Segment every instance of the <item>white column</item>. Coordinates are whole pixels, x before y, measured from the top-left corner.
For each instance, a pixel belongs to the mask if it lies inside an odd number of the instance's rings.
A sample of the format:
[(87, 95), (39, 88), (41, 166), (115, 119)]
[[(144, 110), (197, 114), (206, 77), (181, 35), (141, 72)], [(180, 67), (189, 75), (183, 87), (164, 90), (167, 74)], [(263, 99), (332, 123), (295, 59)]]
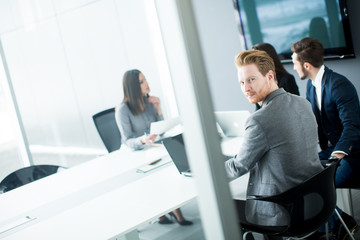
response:
[(198, 193), (198, 201), (206, 238), (215, 240), (228, 239), (242, 239), (233, 201), (230, 192), (224, 168), (224, 161), (220, 146), (220, 138), (217, 132), (211, 97), (208, 84), (207, 77), (195, 22), (191, 0), (155, 0), (157, 11), (173, 84), (179, 110), (185, 129), (184, 138), (190, 165), (196, 182)]

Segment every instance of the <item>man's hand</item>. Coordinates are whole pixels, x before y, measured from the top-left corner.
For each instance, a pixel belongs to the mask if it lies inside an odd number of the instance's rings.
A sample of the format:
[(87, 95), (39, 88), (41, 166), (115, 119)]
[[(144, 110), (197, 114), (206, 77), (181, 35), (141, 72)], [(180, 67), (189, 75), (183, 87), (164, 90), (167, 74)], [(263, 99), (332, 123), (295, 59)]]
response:
[(339, 158), (337, 159), (342, 159), (345, 155), (346, 154), (340, 153), (333, 153), (330, 155)]

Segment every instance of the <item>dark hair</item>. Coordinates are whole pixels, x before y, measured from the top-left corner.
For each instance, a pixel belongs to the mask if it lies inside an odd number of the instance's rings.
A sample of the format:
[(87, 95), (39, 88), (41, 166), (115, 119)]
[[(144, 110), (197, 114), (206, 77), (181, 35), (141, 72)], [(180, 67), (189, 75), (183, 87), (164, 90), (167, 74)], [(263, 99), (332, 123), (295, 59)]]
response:
[(131, 112), (135, 115), (142, 113), (145, 109), (145, 104), (144, 97), (142, 94), (139, 79), (140, 71), (136, 69), (132, 69), (125, 72), (123, 78), (123, 85), (124, 97), (122, 103), (126, 103), (128, 106)]
[(292, 44), (291, 51), (297, 54), (297, 59), (302, 65), (306, 62), (310, 63), (313, 66), (317, 68), (321, 67), (323, 64), (324, 50), (322, 44), (317, 40), (313, 38), (307, 37), (299, 41)]
[(288, 74), (288, 73), (285, 69), (281, 63), (277, 53), (273, 46), (271, 44), (267, 43), (258, 43), (252, 47), (252, 49), (265, 51), (273, 60), (275, 65), (275, 69), (276, 75), (284, 74)]
[(271, 70), (275, 73), (275, 66), (273, 60), (265, 51), (257, 50), (249, 50), (239, 53), (235, 58), (235, 63), (237, 67), (240, 67), (246, 65), (255, 64), (257, 67), (260, 73), (264, 76)]

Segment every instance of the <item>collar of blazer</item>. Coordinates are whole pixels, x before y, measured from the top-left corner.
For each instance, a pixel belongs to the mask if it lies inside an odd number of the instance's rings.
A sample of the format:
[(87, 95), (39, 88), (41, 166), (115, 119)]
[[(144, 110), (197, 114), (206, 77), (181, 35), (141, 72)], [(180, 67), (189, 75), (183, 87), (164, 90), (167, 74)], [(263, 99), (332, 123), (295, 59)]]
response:
[(262, 105), (262, 107), (267, 105), (272, 99), (279, 95), (284, 94), (286, 93), (284, 89), (282, 88), (280, 88), (276, 90), (267, 95), (267, 96), (264, 101)]

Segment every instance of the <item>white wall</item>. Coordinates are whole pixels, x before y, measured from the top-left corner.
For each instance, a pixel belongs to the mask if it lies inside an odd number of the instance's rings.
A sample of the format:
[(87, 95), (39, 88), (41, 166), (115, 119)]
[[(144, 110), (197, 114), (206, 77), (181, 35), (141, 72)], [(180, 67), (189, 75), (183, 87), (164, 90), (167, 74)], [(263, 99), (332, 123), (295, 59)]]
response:
[(154, 23), (154, 15), (151, 2), (144, 0), (66, 0), (0, 0), (0, 34), (3, 44), (14, 88), (30, 145), (68, 146), (105, 149), (92, 122), (92, 115), (98, 112), (114, 106), (120, 103), (123, 97), (122, 86), (122, 75), (127, 69), (138, 68), (143, 72), (149, 82), (153, 95), (159, 96), (162, 100), (165, 115), (173, 115), (175, 111), (167, 111), (169, 94), (173, 90), (162, 89), (166, 82), (170, 81), (165, 57), (159, 37), (160, 33)]
[(250, 105), (243, 95), (237, 79), (237, 73), (234, 62), (235, 55), (244, 50), (242, 38), (239, 33), (235, 15), (235, 11), (233, 7), (232, 0), (197, 0), (193, 1), (196, 19), (197, 21), (199, 34), (206, 66), (215, 111), (224, 110), (245, 110), (254, 111), (254, 106)]

